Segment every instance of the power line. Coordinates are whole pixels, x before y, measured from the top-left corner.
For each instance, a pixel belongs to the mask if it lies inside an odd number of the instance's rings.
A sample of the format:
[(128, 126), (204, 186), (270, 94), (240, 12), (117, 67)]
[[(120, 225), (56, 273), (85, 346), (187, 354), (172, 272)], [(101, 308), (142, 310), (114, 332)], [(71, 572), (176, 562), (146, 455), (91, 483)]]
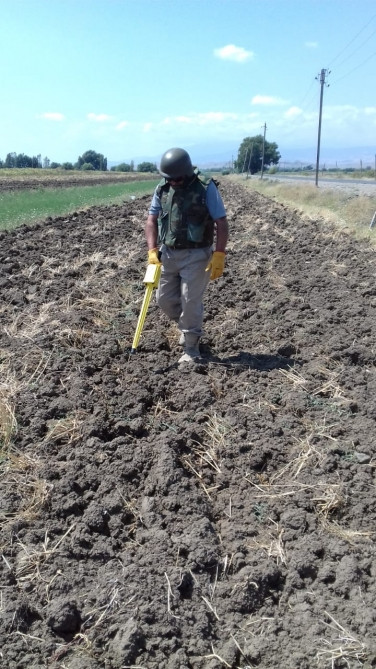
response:
[(339, 65), (336, 66), (336, 69), (340, 68), (343, 64), (344, 63), (348, 61), (359, 49), (363, 48), (366, 43), (371, 39), (376, 32), (376, 30), (374, 30), (365, 41), (352, 52), (342, 61), (341, 61)]
[(301, 107), (303, 107), (303, 105), (315, 82), (315, 78), (314, 77), (308, 89), (298, 106)]
[[(301, 102), (298, 106), (304, 111), (308, 111), (311, 109), (316, 97), (316, 92), (307, 100), (308, 96), (317, 77), (314, 78)], [(376, 13), (361, 29), (339, 53), (334, 58), (331, 62), (330, 65), (337, 60), (364, 31), (372, 22), (376, 17)], [(346, 62), (370, 40), (376, 32), (375, 29), (364, 41), (336, 66), (336, 71)], [(376, 51), (361, 62), (361, 63), (350, 70), (350, 71), (334, 81), (334, 84), (340, 81), (354, 72), (365, 64), (376, 55)], [(330, 71), (328, 67), (326, 71)]]
[(367, 23), (355, 36), (355, 37), (351, 39), (349, 43), (339, 52), (329, 64), (328, 67), (332, 67), (333, 64), (346, 50), (357, 38), (370, 24), (374, 19), (375, 19), (376, 15), (375, 13)]
[[(316, 102), (316, 91), (315, 91), (310, 98), (304, 107), (302, 107), (302, 110), (308, 112), (313, 109), (313, 103)], [(315, 79), (316, 81), (316, 78)]]
[(341, 77), (333, 82), (335, 84), (341, 81), (348, 76), (361, 67), (366, 63), (372, 58), (376, 55), (376, 52), (375, 52), (369, 56), (363, 61), (358, 65)]

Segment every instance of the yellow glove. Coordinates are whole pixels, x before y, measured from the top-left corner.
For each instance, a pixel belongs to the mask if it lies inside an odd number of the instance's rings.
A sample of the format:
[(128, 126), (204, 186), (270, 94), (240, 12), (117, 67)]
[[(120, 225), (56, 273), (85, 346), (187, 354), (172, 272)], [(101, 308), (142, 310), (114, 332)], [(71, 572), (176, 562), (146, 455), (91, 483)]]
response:
[(212, 280), (219, 278), (223, 273), (225, 265), (225, 253), (223, 252), (215, 251), (212, 256), (207, 267), (206, 266), (206, 271), (211, 271), (210, 278)]
[(158, 248), (155, 248), (148, 251), (148, 263), (150, 264), (154, 264), (158, 265), (162, 264), (159, 258), (159, 252)]

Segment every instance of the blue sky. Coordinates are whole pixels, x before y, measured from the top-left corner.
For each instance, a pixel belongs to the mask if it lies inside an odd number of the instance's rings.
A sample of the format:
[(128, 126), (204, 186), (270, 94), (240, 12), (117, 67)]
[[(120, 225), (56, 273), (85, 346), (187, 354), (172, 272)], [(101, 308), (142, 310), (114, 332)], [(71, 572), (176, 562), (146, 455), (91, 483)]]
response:
[(0, 43), (2, 106), (1, 114), (0, 159), (10, 152), (47, 156), (51, 161), (74, 161), (89, 148), (104, 154), (110, 162), (156, 160), (168, 148), (179, 145), (189, 150), (195, 163), (236, 158), (242, 139), (262, 132), (266, 122), (266, 139), (277, 143), (283, 159), (316, 157), (320, 84), (315, 78), (323, 68), (330, 70), (324, 92), (321, 143), (321, 155), (338, 153), (339, 158), (360, 154), (359, 146), (373, 156), (376, 151), (376, 5), (374, 0), (0, 0), (2, 35)]

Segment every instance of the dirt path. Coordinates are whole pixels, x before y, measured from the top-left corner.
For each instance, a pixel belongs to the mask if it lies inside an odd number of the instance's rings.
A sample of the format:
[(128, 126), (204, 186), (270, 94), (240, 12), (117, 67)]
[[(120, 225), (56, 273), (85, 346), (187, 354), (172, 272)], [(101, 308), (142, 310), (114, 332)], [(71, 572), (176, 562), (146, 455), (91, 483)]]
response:
[(205, 363), (178, 370), (178, 335), (152, 304), (137, 355), (128, 356), (142, 299), (145, 258), (143, 228), (149, 197), (118, 207), (99, 208), (0, 235), (1, 276), (0, 405), (3, 447), (1, 489), (2, 616), (0, 624), (0, 657), (6, 669), (115, 669), (134, 667), (153, 669), (249, 669), (371, 668), (376, 666), (375, 469), (374, 444), (376, 412), (375, 338), (375, 252), (371, 248), (254, 193), (224, 182), (222, 188), (232, 230), (225, 277), (210, 284), (206, 302)]

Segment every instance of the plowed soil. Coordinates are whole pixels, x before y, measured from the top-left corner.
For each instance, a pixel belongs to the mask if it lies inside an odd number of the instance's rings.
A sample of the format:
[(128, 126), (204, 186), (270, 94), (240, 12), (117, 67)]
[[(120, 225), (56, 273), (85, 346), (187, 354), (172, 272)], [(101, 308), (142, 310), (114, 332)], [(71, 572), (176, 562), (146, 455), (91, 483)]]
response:
[(50, 188), (60, 188), (84, 186), (103, 185), (110, 183), (130, 182), (139, 180), (141, 175), (142, 180), (154, 179), (158, 179), (155, 174), (131, 172), (133, 173), (110, 172), (112, 171), (103, 172), (91, 171), (87, 172), (54, 170), (45, 170), (31, 169), (27, 171), (27, 176), (21, 176), (13, 175), (11, 170), (7, 170), (7, 176), (4, 178), (0, 171), (0, 192), (4, 191), (35, 190)]
[(376, 291), (374, 250), (320, 221), (303, 218), (300, 213), (224, 179), (220, 186), (228, 213), (231, 235), (224, 277), (210, 284), (205, 300), (205, 334), (200, 364), (179, 366), (179, 335), (152, 302), (136, 355), (129, 354), (144, 292), (145, 248), (143, 229), (150, 197), (119, 206), (93, 209), (0, 235), (1, 278), (0, 413), (2, 427), (1, 558), (2, 581), (0, 658), (5, 669), (47, 668), (60, 669), (209, 669), (232, 668), (291, 669), (376, 667), (376, 573), (375, 422), (376, 418), (375, 325)]

